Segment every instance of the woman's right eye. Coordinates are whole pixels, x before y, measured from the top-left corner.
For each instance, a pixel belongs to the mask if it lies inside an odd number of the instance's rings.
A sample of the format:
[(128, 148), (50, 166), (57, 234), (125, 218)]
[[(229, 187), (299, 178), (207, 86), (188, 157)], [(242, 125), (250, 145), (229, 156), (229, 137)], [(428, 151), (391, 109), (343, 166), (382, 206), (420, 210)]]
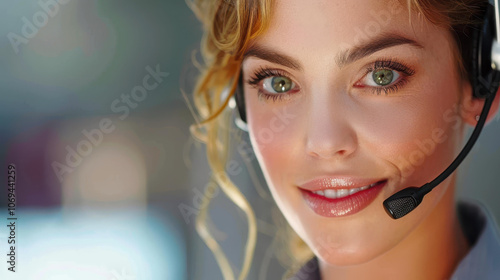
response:
[(281, 100), (288, 97), (292, 94), (298, 92), (298, 87), (288, 75), (284, 72), (274, 69), (262, 68), (254, 73), (254, 77), (250, 79), (247, 83), (258, 90), (258, 94), (259, 98), (262, 97), (268, 100), (276, 101)]
[(273, 77), (267, 78), (263, 80), (263, 87), (266, 91), (271, 93), (274, 94), (280, 94), (285, 93), (289, 91), (293, 88), (295, 87), (295, 86), (294, 82), (290, 79), (286, 77), (280, 76), (277, 76)]

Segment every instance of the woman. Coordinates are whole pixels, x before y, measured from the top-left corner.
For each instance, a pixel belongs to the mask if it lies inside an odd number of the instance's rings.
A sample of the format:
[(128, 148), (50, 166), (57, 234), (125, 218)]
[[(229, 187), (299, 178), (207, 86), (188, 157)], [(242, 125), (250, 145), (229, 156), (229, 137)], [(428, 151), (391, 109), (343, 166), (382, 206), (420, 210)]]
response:
[[(278, 0), (225, 0), (188, 2), (206, 28), (202, 48), (206, 64), (195, 90), (196, 105), (205, 121), (191, 131), (207, 143), (208, 158), (220, 187), (248, 215), (249, 231), (245, 261), (239, 279), (246, 278), (255, 242), (255, 219), (248, 203), (224, 172), (227, 137), (221, 134), (230, 112), (225, 109), (241, 75), (250, 140), (274, 200), (292, 228), (314, 255), (291, 279), (451, 279), (489, 279), (500, 271), (490, 263), (500, 263), (500, 246), (493, 221), (482, 207), (455, 203), (456, 172), (429, 193), (415, 210), (397, 221), (389, 217), (382, 206), (384, 199), (409, 186), (420, 186), (432, 180), (450, 165), (463, 146), (464, 128), (475, 125), (485, 100), (474, 97), (470, 77), (470, 31), (481, 22), (487, 2), (467, 0), (430, 1), (331, 0), (323, 1)], [(198, 228), (217, 258), (226, 279), (233, 279), (232, 271), (217, 245), (200, 222)], [(498, 93), (486, 120), (491, 121), (499, 106)]]

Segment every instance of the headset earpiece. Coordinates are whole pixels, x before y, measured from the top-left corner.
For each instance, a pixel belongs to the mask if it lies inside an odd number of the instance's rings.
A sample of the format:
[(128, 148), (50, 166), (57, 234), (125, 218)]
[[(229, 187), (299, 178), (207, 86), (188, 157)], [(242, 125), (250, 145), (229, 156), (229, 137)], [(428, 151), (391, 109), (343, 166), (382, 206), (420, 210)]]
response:
[(238, 84), (234, 95), (239, 115), (240, 118), (243, 123), (246, 123), (246, 112), (244, 95), (243, 86), (243, 76), (242, 71), (240, 71), (240, 75), (238, 80)]
[(495, 70), (492, 69), (492, 47), (496, 36), (495, 21), (495, 7), (491, 5), (487, 5), (484, 17), (484, 21), (481, 28), (475, 29), (473, 34), (472, 65), (471, 74), (474, 92), (473, 93), (474, 97), (479, 98), (485, 98), (490, 94), (492, 90), (498, 88), (498, 79), (494, 79), (499, 75), (494, 75)]

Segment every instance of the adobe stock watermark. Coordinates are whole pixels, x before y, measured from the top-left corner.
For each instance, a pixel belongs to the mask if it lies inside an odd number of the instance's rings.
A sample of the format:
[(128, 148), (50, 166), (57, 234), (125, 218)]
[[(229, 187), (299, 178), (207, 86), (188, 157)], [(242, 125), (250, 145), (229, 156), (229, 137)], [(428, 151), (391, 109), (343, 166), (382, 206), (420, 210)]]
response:
[(270, 118), (267, 126), (259, 127), (257, 131), (254, 132), (254, 134), (259, 143), (260, 151), (266, 149), (267, 145), (271, 143), (274, 139), (276, 134), (285, 131), (286, 127), (290, 125), (292, 120), (296, 118), (296, 114), (290, 114), (286, 109), (288, 107), (284, 106), (279, 109), (273, 108), (274, 117)]
[(358, 27), (354, 27), (354, 37), (352, 45), (342, 41), (340, 45), (341, 49), (349, 49), (353, 46), (359, 45), (361, 42), (365, 42), (381, 33), (390, 23), (393, 17), (398, 14), (404, 10), (403, 6), (397, 1), (392, 1), (390, 5), (388, 5), (387, 9), (384, 9), (377, 12), (373, 11), (370, 11), (370, 15), (376, 20), (371, 20), (366, 23), (363, 29)]
[[(285, 106), (280, 109), (274, 108), (272, 111), (274, 115), (269, 119), (268, 124), (259, 128), (255, 133), (256, 138), (258, 139), (261, 150), (265, 149), (267, 145), (273, 141), (276, 133), (279, 133), (285, 130), (288, 125), (290, 125), (292, 120), (296, 118), (295, 114), (288, 113)], [(194, 193), (191, 206), (184, 203), (179, 204), (178, 208), (186, 223), (189, 224), (192, 216), (198, 215), (200, 211), (209, 200), (217, 196), (219, 192), (217, 184), (212, 180), (205, 188), (203, 192), (195, 188), (191, 189)], [(251, 145), (245, 141), (238, 139), (240, 140), (236, 148), (239, 153), (242, 157), (244, 161), (249, 162), (256, 158), (255, 152)], [(226, 165), (226, 174), (232, 176), (238, 176), (243, 170), (241, 163), (235, 160), (230, 160)], [(198, 119), (189, 100), (183, 91), (183, 95), (187, 106), (196, 122), (199, 123)], [(240, 131), (236, 128), (230, 126), (230, 133), (234, 134), (235, 131)], [(188, 141), (186, 145), (190, 144)]]
[[(65, 162), (61, 163), (57, 161), (52, 161), (52, 167), (59, 181), (62, 182), (66, 173), (72, 173), (83, 161), (85, 157), (89, 156), (92, 152), (94, 147), (98, 146), (103, 140), (105, 135), (113, 132), (116, 128), (114, 121), (109, 118), (102, 118), (97, 127), (89, 130), (85, 129), (81, 131), (83, 139), (78, 142), (74, 148), (69, 145), (65, 147), (66, 153)], [(110, 106), (111, 111), (116, 114), (121, 114), (117, 116), (118, 120), (123, 121), (130, 115), (131, 110), (137, 108), (141, 102), (145, 100), (150, 92), (158, 88), (159, 86), (170, 73), (160, 71), (160, 65), (156, 65), (156, 67), (146, 66), (145, 69), (147, 73), (142, 80), (142, 83), (132, 88), (129, 94), (121, 94), (120, 98), (113, 100)]]
[[(406, 165), (402, 170), (401, 177), (406, 178), (412, 175), (420, 165), (424, 163), (426, 158), (431, 156), (435, 151), (438, 145), (444, 143), (448, 138), (448, 136), (445, 129), (440, 127), (434, 127), (427, 139), (417, 139), (413, 142), (418, 147), (406, 156), (408, 157), (398, 156), (398, 163)], [(453, 132), (459, 129), (463, 123), (461, 115), (462, 112), (470, 112), (474, 108), (466, 108), (464, 104), (460, 105), (455, 104), (452, 108), (450, 108), (443, 112), (442, 117), (446, 125), (450, 125)]]
[(18, 54), (20, 50), (20, 46), (23, 44), (28, 44), (29, 40), (35, 37), (38, 33), (40, 29), (46, 26), (50, 18), (54, 18), (59, 12), (62, 5), (68, 4), (71, 0), (39, 0), (38, 5), (40, 9), (34, 13), (30, 20), (26, 17), (20, 17), (23, 24), (19, 33), (11, 32), (7, 33), (7, 37), (15, 53)]
[[(215, 181), (216, 180), (211, 180), (205, 187), (203, 191), (193, 187), (192, 191), (194, 195), (192, 199), (192, 204), (190, 205), (183, 203), (178, 204), (178, 208), (186, 224), (190, 224), (191, 220), (194, 220), (203, 208), (208, 204), (209, 200), (213, 199), (219, 195), (220, 191), (219, 187)], [(226, 174), (232, 176), (236, 176), (240, 174), (243, 170), (239, 162), (235, 160), (230, 160), (226, 165)]]
[[(263, 126), (259, 128), (256, 134), (261, 150), (265, 149), (266, 145), (273, 141), (276, 133), (283, 132), (286, 128), (296, 116), (287, 112), (285, 107), (280, 110), (273, 109), (274, 116), (270, 118), (267, 126)], [(196, 217), (209, 200), (215, 197), (219, 194), (218, 184), (212, 180), (205, 187), (203, 192), (194, 187), (192, 190), (194, 194), (192, 201), (192, 205), (188, 205), (184, 203), (179, 204), (178, 208), (186, 223), (189, 224), (192, 216)], [(255, 152), (250, 144), (240, 139), (240, 140), (236, 147), (238, 152), (246, 162), (250, 162), (256, 158)], [(230, 160), (226, 165), (226, 174), (233, 177), (239, 175), (243, 170), (241, 163), (235, 160)], [(234, 129), (233, 127), (230, 134), (234, 133)]]

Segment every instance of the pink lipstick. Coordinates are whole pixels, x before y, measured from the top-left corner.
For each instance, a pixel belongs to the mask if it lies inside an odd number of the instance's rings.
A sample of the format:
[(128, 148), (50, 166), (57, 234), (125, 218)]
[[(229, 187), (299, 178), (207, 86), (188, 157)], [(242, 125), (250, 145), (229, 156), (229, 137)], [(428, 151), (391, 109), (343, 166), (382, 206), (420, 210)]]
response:
[(300, 186), (301, 193), (305, 201), (312, 210), (319, 215), (327, 217), (337, 217), (355, 214), (368, 206), (377, 196), (381, 190), (387, 183), (387, 179), (361, 179), (350, 177), (322, 177), (308, 182)]

